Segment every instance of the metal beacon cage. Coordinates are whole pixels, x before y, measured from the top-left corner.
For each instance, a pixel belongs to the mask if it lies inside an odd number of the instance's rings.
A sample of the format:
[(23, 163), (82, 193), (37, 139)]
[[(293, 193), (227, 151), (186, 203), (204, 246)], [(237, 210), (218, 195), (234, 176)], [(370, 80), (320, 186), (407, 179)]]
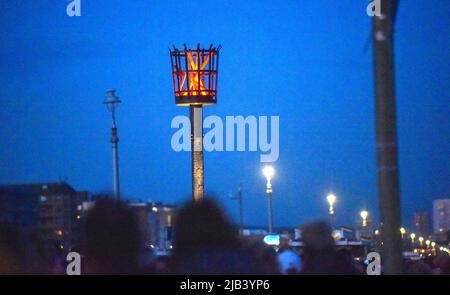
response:
[(170, 53), (175, 101), (176, 106), (189, 106), (190, 114), (191, 136), (192, 168), (192, 197), (193, 201), (198, 201), (203, 198), (204, 190), (203, 138), (203, 106), (213, 105), (217, 104), (218, 71), (220, 44), (217, 48), (212, 45), (207, 49), (201, 49), (199, 43), (196, 48), (191, 49), (184, 45), (184, 49), (180, 50), (173, 46), (173, 49), (169, 49)]
[(202, 105), (212, 105), (216, 104), (217, 100), (218, 72), (219, 56), (220, 45), (216, 48), (211, 44), (208, 49), (201, 49), (199, 44), (196, 49), (190, 49), (184, 44), (184, 49), (180, 50), (174, 47), (170, 51), (175, 99), (175, 103), (179, 106)]

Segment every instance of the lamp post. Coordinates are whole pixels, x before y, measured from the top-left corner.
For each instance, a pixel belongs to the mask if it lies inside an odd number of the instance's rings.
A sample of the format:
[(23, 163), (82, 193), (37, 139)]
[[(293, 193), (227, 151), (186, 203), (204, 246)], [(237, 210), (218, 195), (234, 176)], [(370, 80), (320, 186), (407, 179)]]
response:
[(242, 185), (239, 185), (238, 192), (237, 196), (232, 196), (231, 198), (235, 200), (237, 199), (239, 203), (239, 232), (242, 236), (243, 234), (244, 227), (243, 214), (243, 200), (242, 189)]
[(412, 242), (414, 245), (415, 237), (416, 237), (415, 233), (411, 233), (410, 236)]
[(372, 17), (372, 32), (374, 68), (375, 112), (377, 167), (378, 190), (382, 227), (382, 238), (384, 245), (383, 250), (385, 273), (389, 275), (402, 273), (402, 245), (398, 230), (401, 225), (401, 218), (398, 163), (396, 108), (394, 61), (394, 43), (395, 19), (399, 0), (379, 0), (380, 13)]
[(360, 215), (362, 219), (362, 227), (367, 227), (367, 223), (368, 211), (364, 210), (363, 209), (360, 213)]
[(335, 225), (334, 214), (334, 205), (336, 201), (337, 198), (336, 197), (334, 194), (330, 193), (331, 194), (328, 194), (326, 198), (329, 205), (329, 214), (331, 227), (334, 229)]
[(116, 96), (114, 89), (107, 91), (106, 96), (104, 103), (107, 107), (107, 109), (111, 112), (112, 116), (111, 138), (113, 158), (112, 156), (113, 164), (113, 192), (116, 199), (120, 200), (120, 194), (119, 171), (118, 146), (119, 139), (117, 134), (117, 130), (115, 112), (118, 106), (121, 101), (118, 96)]
[(191, 133), (192, 173), (192, 195), (193, 201), (198, 201), (202, 199), (204, 194), (204, 172), (203, 149), (203, 105), (215, 105), (217, 101), (218, 71), (219, 54), (220, 46), (216, 48), (211, 44), (208, 49), (200, 49), (199, 43), (196, 48), (191, 49), (184, 45), (184, 49), (179, 50), (175, 46), (170, 51), (175, 102), (176, 106), (189, 106), (190, 113)]
[(272, 187), (271, 180), (275, 172), (273, 167), (271, 166), (265, 166), (262, 171), (264, 176), (265, 176), (267, 181), (266, 186), (266, 190), (268, 202), (268, 229), (270, 235), (273, 231), (273, 226), (272, 205)]
[(403, 227), (400, 228), (401, 238), (403, 239), (406, 233), (406, 229)]

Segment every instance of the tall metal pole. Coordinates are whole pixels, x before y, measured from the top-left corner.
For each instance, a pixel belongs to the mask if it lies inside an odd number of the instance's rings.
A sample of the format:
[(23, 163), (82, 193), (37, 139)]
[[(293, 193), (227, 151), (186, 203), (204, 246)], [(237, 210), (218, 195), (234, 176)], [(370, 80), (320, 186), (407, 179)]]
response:
[(106, 98), (104, 102), (110, 112), (111, 112), (112, 116), (111, 140), (112, 146), (113, 173), (113, 189), (114, 197), (119, 200), (120, 198), (119, 172), (118, 147), (119, 137), (118, 139), (117, 130), (115, 112), (118, 106), (121, 102), (118, 96), (116, 96), (114, 88), (106, 92)]
[(268, 204), (268, 230), (270, 235), (273, 231), (273, 226), (272, 205), (272, 188), (271, 179), (273, 176), (275, 171), (274, 171), (273, 167), (269, 166), (265, 166), (262, 170), (263, 173), (266, 178), (267, 182), (266, 185), (266, 189)]
[(239, 186), (239, 207), (240, 225), (240, 234), (243, 235), (244, 226), (243, 215), (243, 203), (242, 188), (243, 187)]
[(266, 189), (268, 204), (268, 229), (270, 235), (273, 231), (273, 225), (272, 206), (272, 185), (270, 180), (271, 176), (268, 176), (267, 179)]
[(268, 204), (268, 228), (269, 234), (273, 233), (273, 223), (272, 206), (272, 190), (271, 190), (267, 192)]
[(203, 124), (202, 105), (190, 105), (191, 138), (192, 167), (192, 197), (194, 202), (202, 199), (204, 194), (204, 173), (203, 150)]
[(335, 227), (334, 212), (329, 212), (330, 222), (331, 227), (334, 231)]
[(111, 138), (113, 157), (113, 185), (114, 195), (117, 200), (120, 200), (120, 194), (119, 175), (119, 168), (118, 149), (118, 145), (119, 139), (117, 133), (117, 129), (115, 121), (115, 115), (113, 112), (113, 124), (111, 130)]
[(380, 211), (382, 224), (383, 256), (382, 262), (386, 274), (400, 274), (402, 270), (401, 259), (402, 255), (400, 233), (400, 203), (398, 161), (397, 141), (395, 85), (393, 49), (393, 40), (395, 5), (397, 4), (395, 0), (381, 0), (381, 15), (373, 17), (373, 44), (375, 87), (376, 133), (377, 167)]

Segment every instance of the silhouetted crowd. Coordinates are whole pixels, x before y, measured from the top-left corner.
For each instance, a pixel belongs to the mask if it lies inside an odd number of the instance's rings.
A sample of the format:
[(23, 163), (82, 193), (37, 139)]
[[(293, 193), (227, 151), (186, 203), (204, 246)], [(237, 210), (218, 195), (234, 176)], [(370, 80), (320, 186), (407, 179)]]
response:
[[(320, 221), (304, 225), (302, 229), (302, 239), (304, 246), (300, 253), (290, 247), (288, 238), (282, 236), (276, 250), (260, 241), (256, 242), (240, 237), (218, 205), (209, 199), (187, 204), (178, 212), (175, 225), (174, 253), (169, 256), (152, 256), (144, 245), (135, 217), (127, 204), (106, 198), (95, 201), (95, 207), (89, 211), (84, 219), (79, 245), (70, 251), (81, 253), (81, 274), (131, 275), (136, 274), (182, 274), (189, 275), (242, 274), (265, 275), (269, 274), (340, 275), (361, 275), (366, 273), (364, 259), (357, 261), (348, 250), (336, 248), (331, 229), (327, 223)], [(44, 242), (37, 233), (23, 230), (7, 224), (0, 224), (0, 274), (65, 274), (67, 263), (64, 250)], [(450, 262), (448, 256), (438, 256), (429, 259), (417, 261), (405, 261), (405, 274), (415, 275), (438, 274), (450, 275)]]

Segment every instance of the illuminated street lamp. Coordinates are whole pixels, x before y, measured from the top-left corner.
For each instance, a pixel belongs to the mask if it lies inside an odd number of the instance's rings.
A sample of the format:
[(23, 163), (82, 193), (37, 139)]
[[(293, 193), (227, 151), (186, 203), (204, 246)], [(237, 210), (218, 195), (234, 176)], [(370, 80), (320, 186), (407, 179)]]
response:
[(425, 243), (427, 248), (429, 248), (429, 247), (431, 243), (431, 241), (430, 240), (426, 240)]
[(400, 228), (401, 238), (403, 239), (406, 233), (406, 229), (403, 227)]
[(414, 234), (416, 233), (411, 233), (410, 236), (412, 243), (414, 243), (416, 235)]
[(328, 194), (326, 198), (329, 205), (329, 211), (330, 223), (333, 229), (334, 227), (334, 205), (336, 201), (336, 196), (334, 194), (330, 193), (331, 194)]
[(431, 242), (431, 247), (434, 249), (436, 245), (436, 243), (435, 242)]
[(113, 157), (113, 189), (115, 199), (120, 199), (120, 193), (119, 174), (118, 145), (119, 139), (117, 134), (117, 130), (115, 112), (118, 106), (121, 101), (118, 96), (116, 96), (114, 89), (107, 91), (106, 96), (104, 103), (107, 107), (107, 109), (111, 112), (112, 116), (111, 140), (112, 145)]
[(421, 236), (418, 238), (420, 246), (424, 245), (423, 244), (424, 238)]
[(266, 190), (268, 201), (268, 228), (269, 234), (271, 234), (273, 229), (272, 205), (272, 187), (271, 180), (274, 175), (275, 171), (273, 167), (271, 166), (265, 166), (262, 170), (263, 174), (266, 178), (267, 181), (266, 186)]
[(362, 226), (365, 227), (367, 226), (367, 223), (368, 211), (364, 210), (360, 212), (360, 215), (362, 219)]
[(204, 172), (203, 149), (203, 106), (211, 105), (215, 105), (217, 101), (218, 71), (219, 51), (221, 46), (215, 47), (211, 44), (209, 48), (205, 49), (201, 49), (199, 43), (196, 48), (188, 48), (185, 44), (183, 49), (180, 50), (174, 47), (170, 51), (175, 102), (176, 106), (189, 106), (190, 112), (191, 134), (192, 172), (192, 196), (194, 202), (203, 199), (204, 189)]

